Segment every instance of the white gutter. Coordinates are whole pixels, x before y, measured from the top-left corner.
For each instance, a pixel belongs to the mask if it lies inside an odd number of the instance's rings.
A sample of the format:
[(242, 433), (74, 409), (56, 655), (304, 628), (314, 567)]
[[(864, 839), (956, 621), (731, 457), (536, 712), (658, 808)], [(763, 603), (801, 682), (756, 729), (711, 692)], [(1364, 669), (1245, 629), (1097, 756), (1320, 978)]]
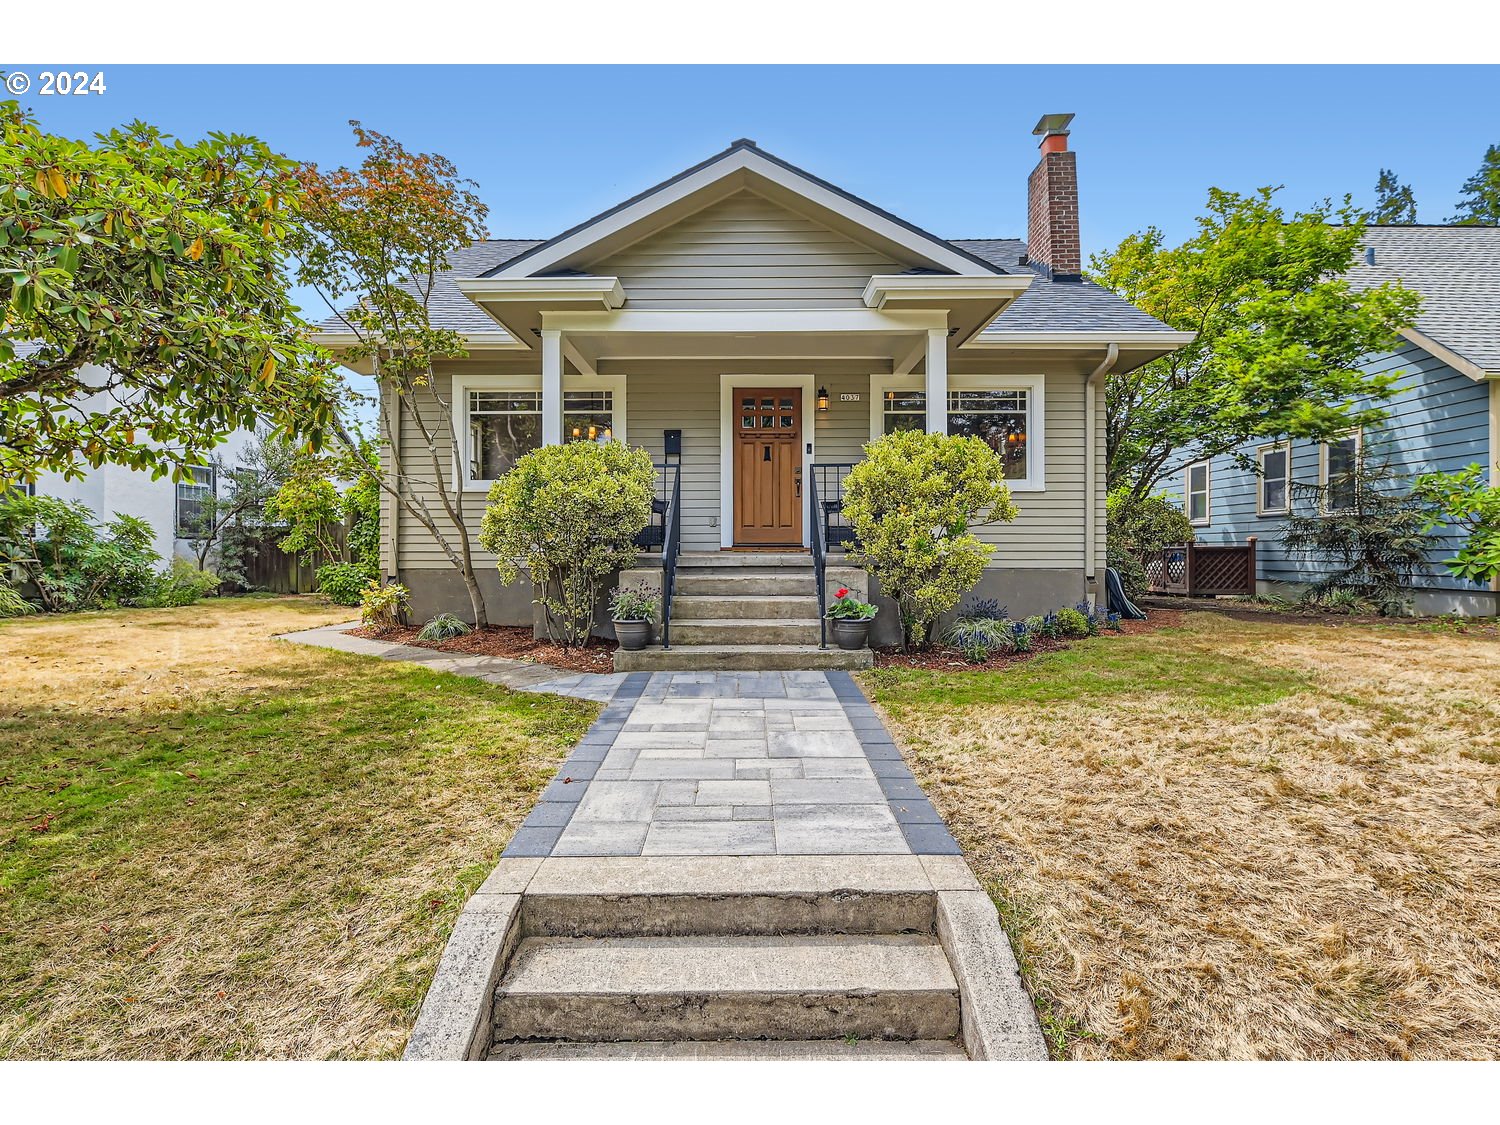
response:
[(1105, 358), (1087, 377), (1085, 387), (1085, 417), (1086, 437), (1085, 460), (1086, 514), (1085, 519), (1086, 577), (1091, 583), (1097, 579), (1097, 522), (1098, 444), (1096, 434), (1098, 410), (1097, 405), (1097, 390), (1100, 383), (1118, 363), (1120, 348), (1118, 343), (1112, 342), (1107, 345)]

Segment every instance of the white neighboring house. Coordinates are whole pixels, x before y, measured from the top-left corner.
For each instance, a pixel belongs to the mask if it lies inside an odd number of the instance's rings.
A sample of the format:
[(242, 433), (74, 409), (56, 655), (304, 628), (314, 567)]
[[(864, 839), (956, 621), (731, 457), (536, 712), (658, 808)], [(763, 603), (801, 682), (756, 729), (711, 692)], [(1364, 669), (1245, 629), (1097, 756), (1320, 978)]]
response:
[[(85, 504), (102, 524), (118, 515), (136, 516), (149, 524), (155, 532), (154, 548), (165, 562), (177, 556), (195, 562), (196, 555), (186, 533), (206, 496), (223, 494), (228, 485), (214, 468), (195, 469), (193, 481), (174, 482), (169, 475), (154, 479), (149, 472), (110, 464), (85, 471), (83, 478), (67, 480), (61, 472), (40, 473), (34, 486), (26, 486), (27, 492)], [(213, 452), (228, 466), (236, 465), (254, 438), (253, 432), (238, 429)], [(101, 376), (103, 368), (84, 367), (84, 379)], [(93, 404), (91, 399), (83, 399), (78, 407), (86, 413)]]

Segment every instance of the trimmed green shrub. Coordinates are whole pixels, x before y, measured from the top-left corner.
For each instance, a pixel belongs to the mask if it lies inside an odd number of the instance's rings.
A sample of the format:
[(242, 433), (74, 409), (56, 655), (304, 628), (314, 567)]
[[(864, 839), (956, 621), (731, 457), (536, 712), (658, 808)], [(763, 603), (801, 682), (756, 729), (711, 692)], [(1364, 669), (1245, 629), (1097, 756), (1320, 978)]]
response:
[(866, 444), (864, 460), (855, 465), (846, 478), (844, 512), (855, 532), (864, 563), (879, 582), (881, 591), (896, 602), (901, 619), (903, 647), (926, 644), (936, 618), (953, 608), (978, 581), (994, 548), (975, 537), (972, 528), (1014, 519), (1018, 512), (1005, 485), (1003, 460), (981, 439), (901, 430)]
[(521, 457), (512, 470), (491, 487), (478, 538), (482, 548), (495, 554), (502, 582), (513, 583), (523, 570), (530, 573), (536, 603), (543, 608), (549, 637), (567, 647), (587, 643), (603, 580), (613, 572), (632, 566), (639, 554), (634, 538), (649, 524), (656, 477), (652, 460), (647, 452), (612, 441), (545, 446)]
[(212, 571), (201, 570), (193, 563), (185, 559), (174, 558), (169, 568), (158, 575), (156, 588), (150, 596), (142, 600), (140, 604), (156, 607), (184, 606), (195, 603), (204, 597), (217, 591), (221, 583), (220, 577)]
[(424, 641), (441, 641), (472, 633), (474, 629), (469, 624), (451, 613), (440, 613), (424, 625), (417, 638)]
[(361, 622), (375, 632), (388, 632), (400, 626), (402, 614), (409, 608), (409, 590), (398, 582), (384, 585), (373, 579), (367, 583), (360, 596)]
[(355, 563), (336, 562), (317, 567), (316, 576), (319, 592), (337, 604), (351, 606), (360, 604), (361, 594), (368, 583), (378, 579), (378, 569), (373, 563), (353, 562)]
[(1064, 608), (1057, 611), (1056, 618), (1058, 631), (1061, 636), (1079, 638), (1098, 633), (1097, 625), (1091, 628), (1090, 617), (1076, 609), (1070, 608)]

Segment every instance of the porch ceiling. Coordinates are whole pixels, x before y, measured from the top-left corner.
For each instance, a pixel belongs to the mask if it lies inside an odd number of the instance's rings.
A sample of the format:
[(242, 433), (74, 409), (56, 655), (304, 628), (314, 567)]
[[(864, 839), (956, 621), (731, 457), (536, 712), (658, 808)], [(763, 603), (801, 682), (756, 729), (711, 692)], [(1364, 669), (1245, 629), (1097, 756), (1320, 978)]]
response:
[(614, 360), (671, 359), (867, 359), (887, 367), (902, 361), (925, 346), (925, 333), (899, 333), (881, 332), (832, 334), (771, 332), (721, 333), (701, 333), (653, 332), (624, 334), (577, 332), (567, 332), (567, 341), (591, 363)]

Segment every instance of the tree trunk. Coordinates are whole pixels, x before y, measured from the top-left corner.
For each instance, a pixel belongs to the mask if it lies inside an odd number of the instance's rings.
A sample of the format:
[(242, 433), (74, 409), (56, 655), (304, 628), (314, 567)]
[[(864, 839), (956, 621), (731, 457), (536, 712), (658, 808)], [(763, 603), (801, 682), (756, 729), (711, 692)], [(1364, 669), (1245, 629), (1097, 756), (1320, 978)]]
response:
[(475, 628), (481, 630), (488, 628), (488, 622), (486, 608), (482, 592), (471, 566), (463, 570), (462, 574), (466, 589), (470, 598), (475, 620)]

